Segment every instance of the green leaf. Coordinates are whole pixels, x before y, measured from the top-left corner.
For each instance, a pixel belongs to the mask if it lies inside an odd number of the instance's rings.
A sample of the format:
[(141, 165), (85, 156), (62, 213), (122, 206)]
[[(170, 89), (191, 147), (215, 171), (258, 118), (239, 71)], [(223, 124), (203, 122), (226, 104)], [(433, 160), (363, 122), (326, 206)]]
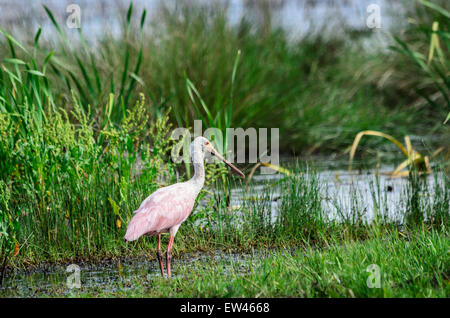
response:
[(27, 72), (37, 76), (45, 77), (45, 73), (44, 75), (42, 72), (35, 70), (27, 70)]
[(52, 56), (54, 55), (55, 51), (51, 51), (46, 57), (44, 61), (43, 65), (46, 65)]
[(449, 112), (446, 119), (445, 118), (444, 124), (446, 124), (450, 119), (450, 112)]
[(126, 20), (127, 20), (127, 29), (130, 24), (131, 18), (131, 17), (133, 10), (133, 4), (134, 3), (130, 2), (129, 8), (128, 8)]
[(146, 16), (146, 9), (144, 9), (142, 15), (141, 14), (140, 26), (141, 31), (143, 27), (145, 22)]
[(200, 93), (198, 91), (192, 82), (186, 76), (186, 84), (189, 96), (195, 107), (195, 105), (196, 105), (194, 97), (192, 93), (193, 91), (199, 100), (208, 118), (210, 127), (214, 127), (214, 121), (212, 116), (207, 106), (201, 97)]
[(4, 59), (4, 62), (8, 62), (8, 63), (24, 65), (26, 64), (25, 62), (19, 59), (15, 58), (7, 58), (9, 59)]
[(4, 30), (5, 29), (0, 28), (0, 32), (2, 32), (8, 40), (15, 44), (16, 46), (20, 48), (26, 53), (29, 55), (28, 49), (27, 51), (17, 40), (16, 40), (8, 33)]
[(38, 43), (40, 37), (42, 32), (42, 28), (40, 26), (35, 36), (34, 41), (34, 47), (37, 47)]
[(450, 18), (450, 12), (436, 4), (430, 2), (425, 0), (420, 0), (421, 3), (426, 6), (437, 11), (446, 17), (446, 18)]

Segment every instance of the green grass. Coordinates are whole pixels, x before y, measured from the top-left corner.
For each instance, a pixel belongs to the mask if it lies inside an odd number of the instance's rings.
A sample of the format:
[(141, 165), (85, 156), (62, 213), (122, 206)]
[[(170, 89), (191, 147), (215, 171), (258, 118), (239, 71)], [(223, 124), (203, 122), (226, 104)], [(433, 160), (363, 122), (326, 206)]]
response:
[[(370, 224), (364, 221), (365, 207), (358, 203), (358, 189), (352, 188), (347, 202), (336, 203), (341, 219), (330, 219), (328, 212), (321, 204), (327, 187), (312, 170), (296, 169), (294, 175), (281, 180), (277, 186), (283, 189), (280, 199), (280, 209), (275, 221), (271, 218), (273, 184), (265, 184), (266, 189), (255, 192), (251, 186), (248, 194), (242, 193), (243, 202), (237, 211), (229, 211), (222, 191), (212, 196), (207, 193), (211, 185), (202, 192), (203, 204), (197, 206), (193, 214), (182, 224), (174, 251), (175, 256), (193, 252), (217, 250), (243, 252), (263, 248), (267, 249), (309, 244), (321, 247), (328, 245), (330, 239), (338, 242), (359, 241), (368, 239), (378, 232), (388, 234), (397, 228), (397, 223), (388, 218), (388, 213), (396, 212), (402, 215), (401, 221), (408, 230), (414, 231), (424, 226), (434, 229), (447, 228), (449, 219), (449, 177), (436, 174), (434, 187), (418, 177), (411, 177), (411, 181), (405, 186), (400, 204), (404, 209), (387, 205), (386, 189), (381, 189), (378, 181), (371, 188), (376, 204), (373, 208), (378, 213), (374, 223)], [(84, 186), (89, 187), (90, 183), (83, 185), (72, 203), (69, 197), (50, 197), (56, 201), (45, 208), (45, 218), (38, 206), (37, 213), (19, 214), (20, 226), (16, 238), (22, 246), (20, 252), (13, 260), (14, 266), (36, 265), (43, 261), (58, 262), (89, 260), (97, 261), (105, 257), (119, 258), (123, 255), (153, 256), (157, 238), (144, 238), (134, 243), (123, 243), (126, 225), (133, 212), (145, 196), (152, 190), (140, 183), (146, 179), (128, 185), (129, 197), (125, 202), (119, 183), (118, 197), (102, 203), (102, 191), (108, 191), (97, 185), (96, 193), (90, 193)], [(117, 219), (121, 219), (122, 227), (117, 227)], [(62, 210), (60, 204), (66, 204)]]
[[(414, 175), (403, 190), (403, 210), (390, 206), (403, 216), (401, 226), (387, 217), (385, 189), (381, 189), (376, 178), (371, 190), (378, 212), (377, 218), (369, 224), (364, 221), (364, 207), (357, 203), (357, 191), (340, 208), (341, 220), (331, 220), (320, 204), (321, 198), (319, 188), (324, 186), (312, 170), (293, 170), (294, 174), (281, 180), (279, 186), (283, 189), (278, 217), (272, 223), (270, 212), (272, 188), (270, 183), (254, 200), (252, 187), (238, 212), (229, 212), (221, 194), (209, 197), (209, 204), (197, 208), (180, 229), (174, 247), (174, 278), (169, 281), (159, 279), (155, 256), (156, 237), (142, 239), (132, 243), (123, 243), (124, 228), (115, 228), (113, 216), (109, 227), (97, 221), (90, 224), (93, 234), (100, 230), (103, 241), (97, 235), (85, 238), (87, 222), (72, 226), (84, 235), (73, 235), (73, 240), (51, 240), (53, 232), (72, 233), (57, 221), (44, 228), (36, 217), (33, 228), (24, 223), (16, 238), (21, 243), (32, 235), (17, 256), (12, 258), (11, 267), (18, 269), (55, 263), (101, 262), (106, 258), (115, 263), (122, 262), (124, 255), (147, 260), (149, 271), (119, 276), (114, 271), (106, 276), (108, 288), (89, 285), (70, 293), (64, 286), (65, 278), (53, 279), (50, 290), (40, 286), (41, 279), (28, 280), (29, 289), (3, 289), (4, 296), (18, 296), (33, 290), (38, 297), (55, 296), (107, 297), (111, 296), (186, 297), (265, 297), (293, 296), (298, 297), (445, 297), (449, 290), (448, 254), (449, 248), (449, 178), (437, 172), (433, 188), (421, 177)], [(368, 274), (365, 270), (370, 264), (377, 264), (382, 272), (380, 289), (369, 289), (366, 283)], [(188, 256), (202, 251), (206, 257), (194, 261)], [(94, 220), (74, 213), (74, 220)], [(132, 209), (128, 209), (124, 221), (130, 217)], [(133, 261), (121, 267), (133, 267)], [(213, 255), (220, 255), (217, 261)], [(6, 279), (12, 279), (11, 273)]]
[[(359, 242), (341, 242), (330, 240), (325, 248), (318, 249), (312, 246), (296, 247), (285, 250), (257, 250), (250, 254), (240, 257), (235, 255), (220, 254), (221, 259), (215, 261), (213, 254), (208, 253), (202, 259), (184, 261), (174, 260), (173, 278), (169, 280), (158, 277), (157, 268), (149, 265), (151, 276), (146, 276), (146, 269), (138, 274), (126, 274), (127, 267), (133, 264), (124, 265), (124, 273), (120, 275), (116, 272), (110, 274), (106, 285), (99, 286), (91, 285), (86, 272), (82, 271), (82, 282), (88, 284), (78, 289), (66, 290), (64, 277), (52, 281), (49, 288), (40, 291), (39, 285), (28, 284), (30, 288), (24, 289), (10, 289), (5, 296), (26, 296), (35, 293), (41, 297), (241, 297), (447, 297), (450, 291), (450, 267), (448, 255), (450, 244), (448, 232), (424, 231), (419, 230), (406, 238), (394, 231), (389, 234)], [(380, 285), (368, 285), (369, 273), (368, 269), (373, 263), (380, 267)]]
[[(129, 219), (142, 200), (158, 188), (187, 178), (189, 166), (176, 165), (169, 160), (173, 142), (169, 137), (172, 127), (181, 126), (192, 127), (193, 119), (202, 118), (205, 127), (280, 127), (281, 150), (305, 153), (343, 151), (360, 130), (380, 130), (392, 135), (419, 134), (445, 137), (449, 129), (442, 122), (447, 114), (445, 68), (448, 61), (446, 14), (426, 11), (421, 27), (436, 18), (441, 22), (441, 48), (430, 70), (422, 68), (419, 77), (407, 71), (423, 65), (424, 46), (434, 34), (426, 28), (424, 37), (407, 37), (399, 41), (400, 53), (363, 51), (358, 41), (348, 44), (344, 38), (316, 35), (290, 41), (285, 30), (242, 22), (235, 26), (229, 25), (222, 10), (180, 5), (175, 13), (160, 7), (159, 29), (150, 35), (145, 27), (146, 12), (135, 13), (131, 4), (126, 15), (122, 36), (99, 38), (94, 53), (84, 36), (79, 46), (69, 46), (64, 29), (47, 13), (60, 37), (55, 43), (41, 40), (42, 30), (22, 43), (2, 28), (0, 78), (0, 272), (7, 265), (16, 269), (41, 264), (109, 258), (120, 259), (122, 255), (145, 256), (154, 250), (155, 238), (145, 238), (136, 243), (124, 244), (122, 239)], [(414, 256), (401, 253), (401, 241), (394, 240), (398, 225), (383, 215), (383, 191), (374, 186), (372, 196), (377, 199), (379, 218), (371, 225), (364, 222), (356, 194), (352, 192), (350, 208), (339, 207), (339, 215), (351, 215), (338, 222), (327, 218), (328, 213), (321, 207), (319, 189), (322, 185), (313, 170), (297, 169), (293, 175), (278, 182), (283, 188), (280, 213), (275, 222), (270, 222), (272, 184), (265, 184), (265, 190), (246, 194), (239, 212), (244, 222), (236, 227), (237, 214), (227, 209), (228, 191), (234, 182), (223, 168), (209, 164), (207, 186), (200, 196), (205, 202), (182, 226), (174, 250), (174, 258), (195, 251), (230, 251), (273, 250), (295, 247), (314, 255), (335, 255), (338, 249), (352, 258), (358, 246), (374, 250), (385, 239), (399, 249), (399, 263)], [(445, 249), (449, 216), (449, 178), (444, 172), (433, 188), (413, 174), (403, 196), (404, 209), (399, 212), (407, 232), (441, 239)], [(273, 256), (291, 272), (295, 263), (309, 264), (305, 258)], [(426, 102), (416, 109), (410, 105), (417, 97), (413, 87), (426, 87), (419, 91)], [(385, 74), (395, 74), (394, 81), (385, 87), (378, 81)], [(337, 289), (324, 290), (327, 295), (340, 296), (347, 292)], [(313, 289), (304, 285), (305, 295), (319, 295), (317, 286)], [(207, 296), (212, 290), (204, 281), (199, 290)], [(432, 295), (442, 296), (442, 277)], [(422, 63), (411, 64), (410, 58), (416, 56)], [(415, 293), (413, 287), (401, 288)], [(256, 262), (263, 267), (265, 259)], [(424, 86), (419, 82), (425, 75)]]
[[(226, 20), (226, 9), (216, 2), (208, 8), (181, 2), (175, 11), (162, 6), (158, 10), (157, 20), (149, 24), (146, 12), (137, 12), (130, 6), (125, 17), (122, 31), (118, 37), (104, 36), (97, 39), (86, 39), (80, 30), (80, 45), (68, 43), (65, 27), (57, 23), (49, 10), (48, 15), (54, 26), (53, 30), (40, 30), (36, 36), (20, 44), (9, 34), (0, 44), (0, 51), (4, 57), (0, 75), (7, 80), (11, 73), (29, 84), (26, 104), (43, 112), (49, 105), (69, 111), (73, 108), (72, 89), (85, 110), (91, 105), (91, 118), (100, 123), (107, 117), (118, 123), (125, 115), (125, 110), (137, 100), (141, 91), (148, 97), (152, 118), (160, 117), (171, 105), (170, 120), (175, 126), (192, 127), (194, 119), (203, 119), (205, 129), (213, 125), (222, 129), (226, 126), (239, 127), (281, 127), (281, 150), (293, 152), (318, 152), (341, 151), (347, 147), (357, 132), (367, 129), (385, 131), (392, 135), (418, 134), (422, 135), (449, 134), (445, 126), (435, 126), (436, 108), (441, 113), (449, 108), (439, 99), (431, 106), (422, 96), (420, 108), (414, 108), (418, 98), (414, 88), (421, 86), (422, 76), (417, 76), (407, 55), (375, 48), (371, 51), (362, 48), (364, 37), (348, 39), (348, 34), (330, 37), (320, 33), (291, 41), (288, 32), (275, 26), (269, 29), (263, 24), (252, 24), (244, 20), (233, 26)], [(11, 97), (11, 86), (4, 84), (2, 95), (8, 102), (3, 111), (13, 112), (24, 100), (21, 93), (15, 98)], [(412, 49), (426, 50), (429, 45), (429, 38), (416, 36), (403, 39), (411, 42)], [(412, 17), (420, 16), (425, 26), (434, 16), (433, 12), (411, 12)], [(59, 41), (46, 42), (40, 34), (52, 31), (58, 34)], [(196, 88), (206, 107), (201, 107), (197, 97), (191, 98), (189, 91), (190, 84)], [(108, 115), (103, 108), (109, 101), (110, 92), (114, 94), (113, 105)], [(435, 91), (427, 89), (420, 94), (431, 97)], [(28, 70), (22, 77), (15, 73), (18, 68)], [(419, 34), (418, 30), (410, 27), (408, 34)], [(237, 52), (240, 51), (239, 66), (235, 69)], [(427, 79), (426, 86), (433, 87)]]
[[(175, 271), (176, 277), (168, 282), (157, 279), (144, 283), (137, 279), (126, 285), (132, 287), (127, 291), (123, 290), (113, 296), (188, 297), (447, 297), (450, 290), (449, 280), (450, 278), (448, 253), (450, 246), (448, 234), (420, 232), (415, 234), (408, 240), (400, 239), (394, 231), (390, 236), (370, 239), (363, 242), (355, 242), (340, 244), (331, 240), (326, 248), (318, 250), (311, 247), (289, 251), (274, 252), (270, 257), (255, 257), (243, 262), (226, 262), (198, 261), (179, 266)], [(369, 275), (365, 268), (372, 264), (377, 264), (381, 270), (381, 288), (368, 288), (366, 281)], [(79, 295), (86, 296), (89, 292), (80, 291)], [(99, 296), (108, 296), (106, 293)]]

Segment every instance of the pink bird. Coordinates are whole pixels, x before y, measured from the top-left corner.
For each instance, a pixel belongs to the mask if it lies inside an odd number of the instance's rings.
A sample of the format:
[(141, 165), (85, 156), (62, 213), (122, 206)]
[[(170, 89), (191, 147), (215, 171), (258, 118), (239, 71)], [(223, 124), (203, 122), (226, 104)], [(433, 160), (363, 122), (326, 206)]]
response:
[(207, 152), (212, 154), (219, 158), (243, 178), (245, 178), (243, 173), (220, 155), (206, 138), (202, 137), (198, 137), (190, 144), (190, 154), (193, 164), (195, 173), (193, 177), (188, 181), (171, 185), (159, 189), (153, 193), (143, 201), (129, 223), (124, 237), (125, 241), (133, 241), (144, 235), (149, 236), (158, 235), (158, 243), (157, 256), (161, 270), (161, 274), (164, 278), (164, 267), (162, 259), (161, 246), (161, 233), (170, 233), (166, 257), (168, 278), (171, 276), (171, 252), (175, 236), (181, 224), (185, 221), (192, 211), (196, 198), (203, 186), (205, 181), (204, 159)]

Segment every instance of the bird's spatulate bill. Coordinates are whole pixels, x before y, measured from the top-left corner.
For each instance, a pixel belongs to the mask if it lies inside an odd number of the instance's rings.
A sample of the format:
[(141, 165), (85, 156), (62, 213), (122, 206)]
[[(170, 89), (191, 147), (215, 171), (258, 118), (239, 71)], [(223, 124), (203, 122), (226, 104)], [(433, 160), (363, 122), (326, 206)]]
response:
[(243, 172), (241, 171), (227, 160), (222, 156), (212, 147), (210, 148), (212, 153), (213, 154), (221, 160), (232, 169), (235, 173), (239, 174), (242, 178), (245, 178), (245, 176)]

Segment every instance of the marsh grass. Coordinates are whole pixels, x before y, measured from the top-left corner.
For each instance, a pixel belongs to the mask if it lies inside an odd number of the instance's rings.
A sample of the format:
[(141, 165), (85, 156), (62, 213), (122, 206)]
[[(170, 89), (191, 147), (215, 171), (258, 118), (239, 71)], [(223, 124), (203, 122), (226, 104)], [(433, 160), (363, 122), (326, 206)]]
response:
[(148, 117), (146, 113), (144, 97), (128, 110), (120, 125), (107, 123), (99, 134), (95, 136), (89, 116), (76, 102), (72, 116), (77, 119), (78, 125), (73, 124), (65, 113), (49, 109), (41, 126), (37, 128), (33, 119), (25, 116), (25, 120), (15, 120), (13, 115), (5, 114), (13, 127), (24, 127), (32, 137), (28, 138), (17, 133), (1, 140), (1, 156), (5, 159), (1, 173), (9, 192), (7, 209), (20, 224), (20, 237), (19, 242), (23, 245), (20, 252), (27, 259), (41, 259), (56, 260), (70, 255), (84, 257), (100, 251), (116, 250), (114, 243), (123, 236), (123, 225), (127, 224), (130, 214), (143, 199), (162, 184), (171, 183), (175, 181), (175, 171), (172, 163), (166, 163), (166, 156), (170, 151), (173, 142), (165, 137), (170, 129), (167, 116), (157, 120), (150, 130), (145, 132), (152, 136), (152, 145), (142, 139), (145, 135), (142, 130), (147, 126)]
[[(26, 289), (11, 288), (0, 290), (0, 295), (11, 296), (38, 295), (42, 297), (446, 297), (449, 292), (449, 260), (447, 256), (450, 243), (447, 231), (428, 231), (422, 229), (405, 238), (396, 230), (379, 237), (373, 237), (364, 241), (347, 241), (331, 240), (327, 246), (320, 249), (312, 245), (296, 248), (269, 250), (257, 250), (238, 257), (234, 254), (219, 253), (220, 258), (216, 258), (213, 252), (206, 253), (203, 257), (185, 261), (176, 259), (174, 265), (174, 276), (169, 280), (153, 275), (146, 276), (142, 273), (131, 275), (110, 274), (110, 281), (105, 285), (98, 286), (82, 274), (82, 288), (69, 291), (65, 286), (65, 280), (55, 279), (49, 282), (50, 288), (30, 283)], [(379, 285), (369, 285), (370, 268), (375, 265), (379, 268)]]
[[(420, 83), (423, 85), (417, 85), (420, 77), (412, 77), (408, 83), (409, 87), (413, 88), (411, 91), (424, 99), (415, 102), (422, 108), (422, 112), (434, 110), (436, 117), (440, 116), (444, 118), (450, 107), (450, 87), (446, 73), (448, 72), (450, 60), (449, 56), (450, 44), (448, 40), (450, 23), (450, 12), (446, 3), (440, 2), (434, 3), (424, 0), (419, 0), (415, 5), (426, 13), (421, 14), (419, 19), (415, 22), (416, 26), (407, 32), (403, 40), (396, 36), (395, 39), (398, 44), (395, 49), (406, 57), (413, 67), (411, 70), (418, 72), (421, 76)], [(423, 107), (424, 102), (433, 107), (429, 108)]]
[[(188, 242), (203, 251), (218, 249), (247, 251), (253, 248), (266, 248), (309, 245), (320, 247), (327, 246), (333, 242), (360, 241), (389, 234), (393, 231), (413, 232), (424, 227), (428, 229), (446, 230), (450, 218), (448, 202), (449, 188), (449, 178), (441, 172), (435, 172), (433, 178), (416, 175), (409, 180), (401, 190), (401, 198), (395, 207), (388, 203), (387, 189), (382, 188), (379, 176), (374, 176), (368, 188), (373, 199), (373, 207), (365, 204), (357, 186), (351, 188), (349, 196), (340, 201), (334, 201), (338, 216), (332, 216), (323, 203), (327, 195), (327, 185), (311, 167), (292, 167), (292, 175), (283, 177), (276, 185), (272, 183), (257, 186), (254, 190), (250, 187), (248, 192), (239, 192), (236, 197), (242, 196), (239, 207), (231, 208), (224, 201), (220, 191), (210, 198), (207, 204), (198, 207), (192, 216), (187, 219), (181, 230), (177, 249), (182, 252), (190, 250), (184, 244)], [(367, 218), (367, 209), (373, 210), (372, 218)], [(282, 189), (279, 195), (275, 189)]]
[[(385, 211), (386, 189), (382, 189), (377, 177), (370, 188), (378, 215), (370, 223), (364, 218), (356, 188), (346, 204), (341, 206), (343, 218), (330, 218), (322, 204), (321, 189), (326, 186), (311, 167), (290, 168), (292, 174), (281, 179), (278, 184), (283, 190), (280, 197), (276, 198), (273, 184), (268, 183), (264, 189), (257, 188), (258, 196), (253, 196), (253, 185), (247, 192), (240, 192), (243, 200), (239, 208), (228, 207), (221, 190), (203, 196), (202, 202), (180, 228), (174, 247), (174, 259), (182, 259), (185, 255), (202, 251), (209, 255), (229, 253), (246, 255), (256, 253), (250, 260), (245, 256), (243, 261), (207, 260), (184, 263), (177, 262), (175, 279), (161, 284), (159, 278), (142, 279), (135, 277), (120, 283), (114, 291), (108, 292), (87, 288), (76, 292), (76, 296), (202, 296), (289, 296), (310, 297), (317, 296), (350, 297), (442, 297), (448, 290), (445, 254), (448, 249), (449, 202), (449, 179), (444, 175), (436, 173), (433, 184), (419, 174), (406, 185), (404, 198), (399, 207), (405, 207), (402, 222), (390, 219)], [(60, 207), (52, 207), (47, 211), (46, 224), (40, 217), (40, 212), (23, 216), (17, 241), (23, 242), (20, 254), (13, 258), (13, 265), (18, 267), (45, 262), (101, 261), (105, 256), (119, 261), (123, 255), (143, 257), (148, 260), (154, 260), (155, 238), (145, 238), (125, 245), (122, 240), (124, 228), (117, 227), (117, 216), (127, 219), (149, 189), (136, 178), (128, 187), (135, 192), (124, 202), (120, 200), (124, 192), (120, 184), (112, 183), (119, 191), (113, 202), (102, 203), (101, 198), (111, 198), (111, 188), (104, 184), (104, 192), (89, 193), (87, 189), (78, 192), (86, 196), (86, 200), (66, 201), (68, 206), (76, 204), (69, 215), (69, 220), (56, 214)], [(366, 267), (375, 263), (382, 268), (382, 289), (368, 289)], [(276, 215), (271, 209), (275, 199), (280, 202)], [(355, 211), (348, 214), (348, 206)], [(99, 209), (104, 215), (94, 214)]]
[[(266, 188), (236, 194), (242, 204), (234, 207), (227, 204), (222, 187), (217, 187), (210, 195), (211, 185), (205, 190), (202, 201), (180, 229), (174, 251), (175, 255), (198, 250), (203, 251), (219, 250), (232, 251), (248, 251), (254, 248), (267, 248), (310, 245), (321, 247), (327, 246), (334, 241), (361, 241), (397, 230), (400, 222), (406, 233), (421, 228), (447, 229), (449, 220), (449, 179), (443, 174), (436, 173), (432, 187), (423, 177), (416, 176), (409, 181), (404, 190), (404, 198), (399, 207), (387, 207), (386, 189), (382, 189), (376, 179), (371, 185), (371, 194), (374, 198), (374, 218), (370, 222), (364, 217), (366, 207), (361, 206), (359, 193), (356, 188), (352, 190), (347, 202), (335, 202), (339, 217), (331, 217), (322, 203), (325, 185), (310, 168), (296, 168), (291, 176), (284, 177), (278, 184), (283, 190), (277, 199), (273, 184), (266, 184)], [(144, 238), (136, 242), (124, 244), (122, 240), (126, 224), (132, 213), (142, 200), (158, 186), (150, 170), (130, 179), (106, 173), (102, 178), (71, 184), (67, 180), (61, 191), (61, 184), (45, 183), (50, 189), (44, 200), (45, 208), (16, 200), (14, 208), (18, 210), (21, 227), (18, 238), (22, 245), (20, 253), (16, 258), (19, 263), (32, 263), (44, 260), (63, 261), (79, 259), (100, 259), (105, 256), (118, 257), (123, 253), (130, 255), (145, 255), (154, 258), (153, 252), (156, 242), (154, 238)], [(398, 219), (390, 219), (389, 211), (397, 208), (402, 217)], [(90, 190), (93, 185), (99, 190), (94, 193)], [(274, 209), (273, 205), (278, 202), (278, 208)]]
[[(116, 37), (105, 34), (103, 39), (86, 39), (81, 28), (78, 41), (69, 42), (65, 26), (58, 24), (51, 11), (45, 8), (54, 30), (39, 30), (36, 36), (21, 44), (10, 34), (0, 44), (0, 51), (5, 58), (2, 68), (12, 72), (24, 62), (30, 71), (29, 76), (35, 82), (36, 92), (28, 97), (36, 98), (36, 108), (48, 101), (55, 107), (65, 109), (69, 114), (73, 106), (72, 90), (86, 111), (90, 104), (92, 117), (99, 123), (107, 117), (118, 123), (125, 115), (127, 108), (139, 99), (139, 93), (143, 91), (151, 102), (149, 106), (154, 117), (162, 116), (170, 106), (170, 121), (178, 127), (192, 127), (193, 119), (203, 119), (205, 129), (213, 124), (220, 129), (227, 127), (283, 127), (280, 149), (287, 151), (341, 151), (358, 131), (370, 129), (385, 131), (388, 126), (390, 134), (403, 135), (415, 120), (414, 112), (407, 112), (399, 93), (395, 102), (385, 96), (396, 88), (378, 87), (377, 80), (370, 75), (391, 71), (383, 68), (386, 53), (378, 52), (361, 54), (360, 42), (356, 40), (349, 46), (345, 36), (327, 37), (319, 33), (295, 40), (289, 38), (289, 32), (275, 25), (268, 29), (264, 25), (252, 24), (245, 19), (232, 26), (226, 18), (227, 8), (216, 2), (203, 6), (182, 2), (171, 10), (162, 3), (154, 21), (148, 22), (146, 11), (138, 12), (130, 5), (125, 15), (122, 28)], [(57, 40), (47, 43), (41, 35), (45, 32), (57, 33)], [(106, 114), (102, 106), (109, 102), (110, 93), (114, 94), (113, 107)], [(416, 121), (417, 132), (425, 132)], [(5, 86), (5, 97), (12, 91)], [(379, 69), (375, 70), (365, 65), (376, 65)]]
[[(149, 286), (136, 283), (143, 289), (122, 291), (118, 294), (179, 297), (353, 297), (445, 297), (448, 293), (448, 259), (446, 255), (450, 244), (447, 235), (433, 232), (418, 232), (407, 241), (398, 237), (396, 231), (381, 238), (372, 238), (362, 242), (348, 242), (344, 243), (333, 241), (325, 248), (320, 250), (311, 246), (301, 249), (278, 251), (265, 256), (256, 255), (245, 261), (237, 261), (209, 263), (205, 271), (203, 262), (181, 265), (178, 272), (183, 273), (168, 283), (159, 285), (159, 279), (148, 282)], [(367, 281), (369, 277), (367, 269), (372, 263), (380, 266), (381, 288), (369, 288)]]
[[(119, 258), (125, 254), (154, 258), (155, 238), (146, 238), (130, 244), (122, 243), (126, 225), (141, 201), (159, 187), (186, 179), (188, 173), (168, 160), (173, 141), (168, 137), (172, 124), (190, 127), (193, 119), (202, 118), (205, 123), (232, 127), (283, 127), (282, 149), (315, 150), (342, 150), (359, 130), (391, 128), (391, 134), (403, 134), (415, 115), (400, 106), (394, 111), (385, 106), (385, 96), (371, 83), (354, 76), (354, 71), (367, 62), (366, 57), (357, 55), (358, 47), (347, 47), (343, 40), (311, 36), (289, 43), (286, 31), (277, 28), (269, 29), (253, 28), (244, 20), (237, 26), (230, 26), (221, 11), (210, 12), (201, 8), (181, 6), (174, 12), (162, 8), (161, 23), (164, 34), (149, 35), (144, 33), (145, 11), (140, 14), (139, 23), (133, 23), (134, 10), (131, 4), (126, 16), (122, 38), (99, 40), (94, 54), (87, 43), (75, 48), (67, 45), (62, 27), (53, 21), (61, 40), (57, 49), (41, 41), (39, 31), (29, 44), (22, 44), (2, 28), (0, 72), (0, 226), (1, 261), (7, 256), (11, 267), (24, 267), (46, 262), (62, 262), (80, 260), (98, 261), (106, 257)], [(417, 253), (424, 253), (424, 243), (428, 234), (435, 247), (427, 260), (427, 269), (437, 265), (436, 259), (448, 245), (449, 183), (447, 175), (437, 176), (434, 188), (429, 187), (423, 177), (411, 176), (405, 198), (403, 230), (383, 215), (383, 191), (376, 182), (372, 190), (380, 217), (370, 224), (365, 221), (357, 191), (352, 192), (350, 205), (340, 207), (341, 221), (330, 219), (321, 205), (320, 190), (323, 186), (313, 170), (295, 167), (278, 183), (282, 188), (278, 213), (273, 215), (274, 187), (267, 183), (262, 190), (251, 185), (248, 194), (243, 193), (240, 208), (230, 205), (229, 194), (235, 181), (226, 177), (222, 166), (209, 166), (208, 170), (208, 187), (202, 192), (195, 212), (180, 229), (174, 249), (174, 258), (186, 252), (214, 250), (248, 252), (254, 249), (280, 249), (291, 246), (307, 252), (310, 258), (275, 256), (269, 262), (259, 260), (248, 276), (235, 272), (238, 289), (219, 279), (217, 284), (201, 280), (186, 295), (350, 295), (350, 291), (334, 285), (328, 289), (319, 281), (322, 273), (327, 280), (331, 271), (324, 259), (344, 252), (353, 261), (343, 273), (350, 276), (361, 248), (372, 255), (379, 253), (380, 262), (395, 256), (411, 281), (430, 284), (429, 273), (421, 280), (420, 264), (406, 264), (415, 258), (402, 244), (404, 238), (418, 238)], [(172, 286), (187, 288), (181, 280), (175, 280), (152, 292), (141, 286), (149, 295), (173, 295)], [(287, 282), (287, 272), (295, 276), (295, 284), (307, 276), (307, 285), (295, 291)], [(262, 285), (269, 276), (269, 283), (285, 277), (286, 289)], [(443, 272), (435, 275), (439, 288), (430, 290), (431, 295), (442, 295)], [(313, 259), (308, 272), (297, 272), (295, 267), (306, 262)], [(355, 295), (372, 295), (359, 285), (351, 288)], [(227, 278), (218, 264), (206, 277), (211, 280), (213, 273)], [(392, 243), (393, 251), (382, 252), (383, 240)], [(423, 295), (414, 287), (408, 287), (406, 295)], [(279, 263), (272, 274), (268, 271), (275, 261)], [(188, 274), (187, 284), (200, 272)], [(244, 285), (250, 279), (256, 283)]]

